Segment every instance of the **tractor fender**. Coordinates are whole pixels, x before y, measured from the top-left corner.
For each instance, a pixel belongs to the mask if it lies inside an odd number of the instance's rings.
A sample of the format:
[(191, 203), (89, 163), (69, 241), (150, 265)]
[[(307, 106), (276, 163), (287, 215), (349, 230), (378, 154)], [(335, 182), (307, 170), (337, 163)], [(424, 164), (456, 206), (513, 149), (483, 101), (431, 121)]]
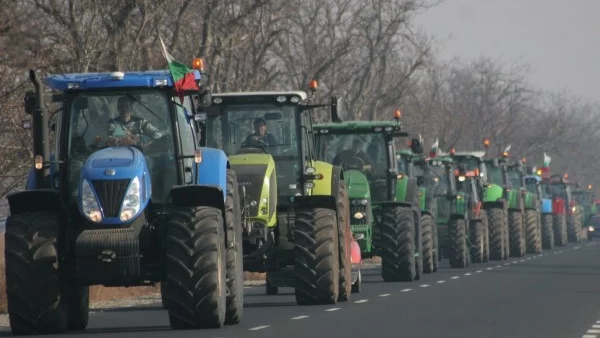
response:
[(396, 181), (396, 202), (403, 202), (408, 204), (419, 209), (419, 205), (414, 206), (414, 201), (418, 201), (419, 187), (418, 187), (416, 178), (411, 177)]
[(196, 171), (198, 185), (203, 186), (219, 187), (221, 190), (223, 203), (226, 198), (227, 190), (226, 192), (227, 170), (230, 166), (226, 155), (224, 151), (219, 149), (203, 147), (198, 148), (202, 154), (202, 159), (201, 163), (197, 165), (197, 173)]
[(64, 219), (68, 218), (68, 209), (61, 199), (58, 191), (51, 189), (40, 189), (36, 190), (25, 190), (9, 194), (7, 198), (9, 206), (10, 214), (13, 215), (29, 212), (38, 212), (43, 211), (54, 212), (58, 212)]
[(224, 213), (225, 211), (225, 201), (223, 198), (224, 185), (223, 187), (216, 185), (179, 185), (171, 188), (170, 193), (173, 203), (177, 207), (186, 207), (207, 206), (216, 208), (220, 210)]
[(497, 208), (504, 209), (506, 203), (504, 199), (497, 199), (499, 200), (489, 201), (484, 201), (483, 204), (483, 209), (488, 209)]
[(482, 199), (485, 205), (486, 203), (493, 202), (501, 200), (503, 200), (503, 188), (498, 185), (494, 184), (490, 184), (483, 187), (483, 197)]
[(541, 208), (541, 212), (544, 213), (552, 213), (553, 211), (552, 204), (552, 200), (550, 199), (542, 199)]
[(324, 208), (332, 210), (337, 212), (337, 204), (336, 197), (331, 195), (312, 195), (308, 196), (294, 196), (294, 208), (299, 209), (305, 209)]
[(336, 187), (339, 183), (334, 176), (336, 173), (333, 165), (322, 161), (313, 161), (312, 165), (316, 170), (316, 174), (321, 174), (323, 178), (319, 180), (315, 180), (313, 181), (315, 185), (312, 191), (312, 195), (326, 195), (330, 196), (337, 190), (333, 190), (335, 183)]

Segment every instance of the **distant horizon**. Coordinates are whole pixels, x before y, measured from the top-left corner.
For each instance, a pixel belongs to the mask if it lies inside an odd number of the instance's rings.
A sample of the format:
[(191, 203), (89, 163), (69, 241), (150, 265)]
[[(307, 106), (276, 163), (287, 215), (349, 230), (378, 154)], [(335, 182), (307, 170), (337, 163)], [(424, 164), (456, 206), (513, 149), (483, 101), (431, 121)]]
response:
[(441, 4), (426, 11), (415, 18), (415, 25), (438, 40), (436, 57), (442, 61), (449, 61), (455, 57), (466, 59), (476, 59), (483, 56), (509, 63), (517, 60), (527, 64), (532, 68), (527, 79), (531, 84), (543, 90), (567, 90), (571, 95), (600, 104), (600, 33), (597, 16), (600, 11), (600, 0), (576, 0), (570, 1), (546, 0), (445, 0)]

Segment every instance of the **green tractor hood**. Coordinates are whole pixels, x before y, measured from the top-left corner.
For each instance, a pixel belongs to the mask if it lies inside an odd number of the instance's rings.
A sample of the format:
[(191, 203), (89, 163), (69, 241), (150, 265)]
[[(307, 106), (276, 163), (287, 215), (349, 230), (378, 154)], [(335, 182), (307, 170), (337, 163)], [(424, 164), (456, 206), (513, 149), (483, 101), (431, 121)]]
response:
[(348, 170), (344, 172), (344, 179), (348, 188), (348, 193), (349, 199), (370, 199), (371, 197), (369, 183), (366, 177), (363, 173), (358, 170)]

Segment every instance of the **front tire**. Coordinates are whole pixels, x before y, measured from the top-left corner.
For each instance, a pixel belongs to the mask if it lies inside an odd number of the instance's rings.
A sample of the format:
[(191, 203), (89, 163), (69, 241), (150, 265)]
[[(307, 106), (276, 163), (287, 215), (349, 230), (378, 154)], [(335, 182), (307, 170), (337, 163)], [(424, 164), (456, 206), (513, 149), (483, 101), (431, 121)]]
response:
[(555, 243), (555, 246), (561, 246), (559, 247), (565, 246), (567, 241), (566, 234), (566, 216), (563, 214), (553, 214), (553, 227)]
[(381, 223), (379, 224), (381, 233), (382, 278), (385, 282), (414, 281), (417, 277), (415, 253), (416, 244), (415, 241), (415, 225), (413, 209), (409, 207), (395, 206), (384, 209)]
[(535, 210), (526, 210), (525, 216), (526, 238), (526, 252), (530, 254), (537, 254), (541, 253), (541, 239), (539, 236), (538, 212)]
[(466, 220), (462, 218), (454, 218), (448, 223), (449, 243), (449, 260), (451, 268), (465, 268), (468, 266), (469, 258), (469, 252), (467, 242), (467, 237)]
[(525, 248), (523, 234), (523, 217), (521, 211), (509, 211), (509, 223), (510, 245), (510, 249), (511, 257), (523, 257), (525, 254)]
[(173, 329), (222, 328), (224, 324), (226, 315), (226, 255), (224, 227), (224, 223), (221, 210), (211, 207), (195, 207), (175, 208), (169, 211), (166, 222), (167, 243), (166, 276), (167, 281), (165, 291), (165, 295), (170, 324)]
[(499, 261), (504, 259), (504, 254), (505, 250), (504, 245), (504, 214), (503, 209), (499, 208), (491, 208), (486, 210), (488, 218), (489, 244), (490, 254), (489, 252), (490, 260), (495, 261)]
[(337, 208), (339, 255), (339, 268), (340, 266), (339, 279), (340, 283), (338, 301), (344, 302), (349, 300), (352, 292), (352, 268), (350, 246), (351, 246), (352, 234), (349, 221), (350, 219), (350, 210), (346, 182), (340, 179), (338, 187)]
[(422, 227), (423, 249), (423, 272), (427, 274), (434, 272), (436, 268), (435, 264), (437, 260), (436, 253), (436, 249), (435, 240), (437, 239), (434, 233), (435, 224), (433, 223), (433, 219), (430, 215), (426, 214), (421, 217)]
[(579, 243), (581, 240), (582, 223), (580, 210), (578, 208), (573, 214), (569, 215), (567, 224), (568, 230), (568, 242), (575, 243)]
[(9, 319), (12, 333), (16, 335), (47, 334), (64, 332), (67, 328), (68, 322), (68, 306), (61, 295), (61, 291), (65, 290), (66, 286), (60, 278), (57, 239), (59, 228), (59, 215), (52, 212), (29, 212), (9, 216), (6, 221), (5, 246), (6, 284)]
[(227, 233), (226, 263), (227, 265), (227, 286), (229, 293), (227, 297), (227, 305), (225, 325), (239, 324), (243, 316), (243, 298), (244, 300), (243, 279), (242, 224), (239, 191), (236, 172), (231, 169), (227, 169), (227, 194), (225, 204), (225, 225)]
[(542, 236), (542, 246), (543, 250), (553, 250), (555, 243), (553, 225), (553, 215), (549, 213), (546, 213), (541, 215), (541, 220), (542, 230), (541, 228)]

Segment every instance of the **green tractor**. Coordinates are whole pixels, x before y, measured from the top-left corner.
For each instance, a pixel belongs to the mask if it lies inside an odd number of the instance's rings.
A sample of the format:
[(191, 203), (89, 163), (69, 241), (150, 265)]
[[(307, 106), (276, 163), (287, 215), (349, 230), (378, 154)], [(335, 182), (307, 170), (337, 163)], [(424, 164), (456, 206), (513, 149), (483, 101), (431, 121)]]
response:
[[(353, 267), (351, 253), (353, 239), (350, 231), (348, 193), (342, 168), (316, 159), (311, 112), (318, 108), (330, 108), (333, 119), (337, 116), (338, 99), (332, 98), (329, 104), (311, 104), (314, 94), (309, 97), (305, 91), (275, 92), (254, 92), (216, 93), (212, 95), (212, 105), (199, 120), (202, 127), (203, 142), (224, 150), (238, 176), (242, 210), (244, 216), (243, 233), (244, 271), (266, 272), (266, 294), (278, 294), (279, 287), (294, 287), (297, 305), (333, 304), (339, 301), (347, 301), (351, 293), (360, 290), (360, 271)], [(311, 81), (310, 89), (315, 93), (316, 81)]]
[[(452, 152), (452, 159), (458, 165), (464, 166), (464, 171), (478, 171), (480, 178), (477, 182), (478, 188), (482, 201), (482, 206), (486, 213), (488, 224), (488, 234), (489, 260), (502, 260), (507, 259), (509, 254), (508, 241), (508, 205), (506, 195), (503, 188), (506, 184), (507, 180), (505, 172), (503, 172), (497, 160), (491, 160), (485, 159), (486, 151), (474, 151), (470, 152)], [(490, 144), (487, 142), (484, 143), (486, 147)]]
[[(416, 179), (399, 170), (395, 156), (395, 138), (404, 138), (409, 135), (402, 130), (399, 120), (399, 114), (395, 114), (396, 121), (348, 121), (336, 123), (322, 123), (314, 126), (316, 137), (317, 158), (342, 166), (348, 183), (351, 213), (352, 232), (357, 235), (363, 257), (381, 256), (382, 260), (382, 276), (385, 281), (411, 281), (419, 279), (423, 272), (430, 272), (434, 270), (433, 246), (423, 248), (422, 243), (433, 243), (430, 238), (423, 240), (424, 235), (432, 236), (432, 229), (423, 229), (419, 210), (419, 191)], [(422, 152), (420, 139), (412, 139), (412, 151), (418, 153)]]
[(525, 158), (520, 161), (508, 161), (507, 168), (508, 181), (512, 189), (521, 191), (521, 198), (523, 202), (522, 224), (521, 228), (522, 232), (521, 238), (524, 243), (526, 253), (535, 254), (541, 253), (542, 249), (541, 216), (541, 207), (537, 192), (531, 192), (526, 184), (525, 179), (527, 173), (527, 169), (525, 165)]
[(588, 189), (582, 189), (577, 183), (576, 189), (573, 190), (572, 193), (573, 198), (577, 205), (580, 210), (581, 218), (581, 226), (582, 228), (580, 234), (588, 239), (591, 238), (589, 234), (589, 228), (592, 222), (592, 217), (597, 213), (597, 207), (594, 203), (595, 196), (592, 190), (592, 184), (588, 185)]

